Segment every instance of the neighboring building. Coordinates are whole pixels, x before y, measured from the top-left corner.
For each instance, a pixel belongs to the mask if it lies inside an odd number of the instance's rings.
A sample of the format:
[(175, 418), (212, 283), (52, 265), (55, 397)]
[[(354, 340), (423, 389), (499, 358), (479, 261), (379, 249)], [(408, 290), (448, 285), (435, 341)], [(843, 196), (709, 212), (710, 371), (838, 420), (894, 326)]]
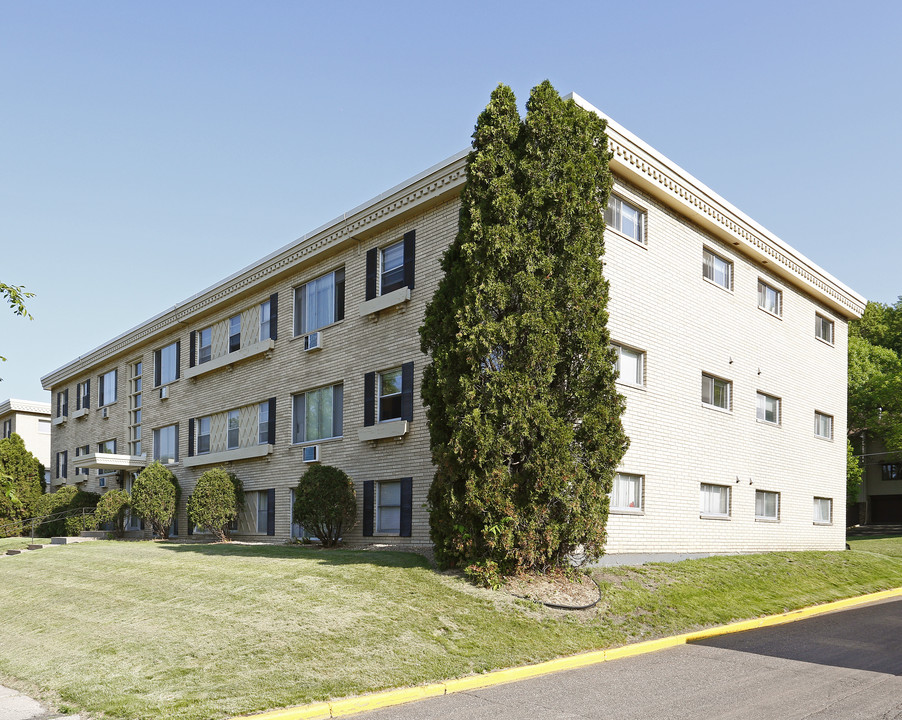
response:
[(50, 404), (45, 402), (29, 401), (13, 399), (0, 402), (0, 438), (8, 438), (13, 432), (21, 436), (27, 449), (31, 452), (46, 469), (50, 469), (51, 445), (51, 421)]
[[(176, 527), (186, 535), (185, 502), (201, 472), (224, 463), (240, 476), (248, 493), (247, 509), (239, 524), (239, 537), (284, 540), (292, 535), (292, 490), (310, 461), (344, 468), (357, 486), (359, 522), (345, 540), (420, 544), (429, 542), (427, 492), (433, 476), (426, 419), (418, 390), (427, 358), (419, 350), (418, 328), (440, 277), (440, 257), (455, 235), (467, 152), (462, 152), (45, 376), (42, 381), (53, 402), (53, 485), (77, 483), (91, 490), (130, 485), (132, 475), (154, 459), (167, 461), (184, 489)], [(615, 188), (607, 216), (605, 275), (610, 281), (610, 333), (619, 350), (620, 388), (628, 403), (623, 423), (632, 441), (614, 485), (608, 553), (713, 552), (808, 548), (837, 549), (844, 547), (847, 321), (862, 314), (864, 300), (619, 125), (608, 122)]]
[(868, 438), (863, 444), (860, 435), (852, 440), (864, 454), (864, 471), (858, 495), (858, 503), (850, 513), (849, 522), (855, 524), (902, 524), (902, 459), (898, 453), (886, 452), (883, 443), (878, 440)]

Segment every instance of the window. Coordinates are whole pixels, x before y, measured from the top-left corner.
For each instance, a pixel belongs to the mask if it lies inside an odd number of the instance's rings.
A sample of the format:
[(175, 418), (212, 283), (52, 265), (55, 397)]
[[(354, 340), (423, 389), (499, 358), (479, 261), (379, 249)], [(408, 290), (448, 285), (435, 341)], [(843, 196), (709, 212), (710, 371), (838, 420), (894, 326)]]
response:
[(271, 302), (268, 300), (260, 304), (260, 330), (259, 341), (270, 339), (271, 335), (270, 325), (271, 319)]
[(56, 453), (56, 478), (67, 478), (67, 467), (68, 451), (62, 451)]
[(402, 382), (402, 369), (399, 367), (379, 374), (378, 402), (380, 422), (398, 419), (402, 418), (401, 404)]
[(153, 430), (153, 458), (165, 464), (178, 462), (178, 425), (174, 424)]
[(731, 410), (731, 382), (703, 373), (702, 378), (702, 403), (708, 406), (715, 407), (727, 410)]
[(51, 434), (51, 421), (44, 419), (38, 419), (38, 432), (41, 434)]
[(211, 416), (206, 416), (197, 419), (197, 446), (196, 450), (197, 454), (206, 454), (210, 452), (210, 438)]
[(720, 286), (728, 290), (732, 290), (732, 263), (707, 249), (703, 249), (703, 277)]
[(831, 320), (817, 313), (815, 318), (816, 324), (815, 330), (817, 338), (831, 345), (834, 343), (834, 322)]
[(229, 318), (229, 353), (234, 352), (240, 349), (241, 339), (241, 315), (239, 314)]
[(302, 285), (295, 289), (294, 321), (294, 332), (296, 336), (310, 333), (344, 318), (344, 304), (345, 270), (341, 268)]
[(101, 407), (115, 403), (117, 399), (117, 370), (113, 370), (104, 374), (99, 377), (98, 392), (98, 406)]
[(380, 294), (385, 294), (405, 286), (404, 277), (404, 247), (403, 240), (388, 247), (381, 249), (380, 254), (381, 265), (380, 282)]
[[(117, 450), (117, 444), (115, 439), (98, 443), (98, 453), (116, 454)], [(99, 470), (100, 474), (113, 473), (118, 472), (115, 470)]]
[(889, 481), (902, 480), (902, 464), (898, 463), (887, 463), (882, 465), (882, 472), (881, 477), (883, 481)]
[(755, 518), (765, 520), (777, 520), (779, 515), (779, 493), (760, 490), (756, 490), (755, 497)]
[(640, 386), (644, 385), (644, 363), (645, 353), (639, 350), (629, 348), (615, 344), (613, 346), (617, 354), (615, 362), (615, 368), (618, 372), (620, 381), (627, 384)]
[(3, 423), (2, 434), (2, 438), (10, 438), (12, 431), (12, 420), (5, 420)]
[(778, 316), (782, 316), (782, 292), (772, 287), (763, 281), (759, 279), (758, 284), (758, 307), (774, 315)]
[(180, 343), (177, 341), (159, 350), (155, 351), (155, 386), (166, 385), (178, 379), (180, 374), (179, 361), (180, 351)]
[(227, 417), (227, 449), (237, 449), (239, 446), (239, 410), (233, 410), (228, 412)]
[(130, 383), (129, 405), (130, 423), (129, 428), (130, 436), (129, 449), (131, 455), (141, 455), (142, 445), (142, 394), (143, 383), (142, 378), (143, 364), (140, 360), (130, 365), (131, 378)]
[(610, 504), (611, 510), (641, 510), (643, 506), (642, 503), (642, 493), (643, 477), (639, 475), (621, 473), (617, 473), (614, 478)]
[(90, 408), (90, 380), (85, 381), (77, 384), (76, 393), (77, 409)]
[[(86, 446), (76, 447), (75, 454), (76, 457), (84, 456), (90, 454), (90, 445), (84, 445)], [(90, 474), (89, 468), (75, 468), (75, 476), (84, 475), (86, 476)]]
[(645, 222), (645, 213), (628, 202), (612, 194), (609, 196), (608, 203), (605, 213), (605, 222), (607, 226), (640, 243), (645, 244), (644, 226)]
[(262, 534), (266, 534), (268, 529), (269, 502), (269, 495), (268, 491), (258, 491), (256, 494), (256, 532)]
[(293, 396), (293, 426), (292, 443), (300, 443), (343, 436), (343, 384), (337, 384)]
[(258, 444), (266, 444), (270, 442), (269, 433), (269, 421), (270, 413), (269, 411), (270, 405), (269, 401), (258, 404)]
[(781, 423), (781, 399), (759, 392), (757, 394), (757, 421), (778, 425)]
[(813, 522), (816, 524), (832, 524), (832, 499), (814, 497), (813, 516)]
[(212, 328), (208, 327), (198, 332), (199, 347), (198, 348), (197, 363), (202, 364), (208, 362), (212, 359)]
[(729, 517), (730, 507), (730, 487), (710, 484), (702, 483), (700, 487), (701, 492), (700, 501), (700, 512), (702, 516), (721, 517)]
[(377, 489), (376, 531), (380, 533), (395, 534), (400, 534), (401, 516), (401, 482), (378, 482)]
[(68, 417), (68, 389), (57, 392), (56, 417)]
[(815, 414), (815, 436), (832, 440), (833, 438), (833, 417), (824, 413), (816, 411)]

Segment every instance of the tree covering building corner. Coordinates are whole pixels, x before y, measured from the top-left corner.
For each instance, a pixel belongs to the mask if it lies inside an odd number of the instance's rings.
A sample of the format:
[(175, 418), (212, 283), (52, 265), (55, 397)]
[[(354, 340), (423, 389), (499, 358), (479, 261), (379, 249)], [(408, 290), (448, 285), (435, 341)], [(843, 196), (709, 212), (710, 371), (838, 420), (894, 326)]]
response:
[(604, 211), (612, 183), (604, 120), (561, 97), (547, 80), (533, 89), (522, 120), (511, 88), (499, 84), (476, 125), (461, 202), (458, 234), (441, 261), (445, 275), (427, 309), (421, 331), (421, 347), (433, 360), (424, 371), (422, 393), (430, 428), (430, 442), (436, 473), (429, 495), (431, 535), (439, 563), (492, 572), (543, 571), (562, 566), (579, 546), (592, 559), (603, 553), (609, 494), (615, 470), (629, 443), (620, 421), (625, 402), (615, 389), (614, 358), (607, 329), (608, 286), (602, 274)]

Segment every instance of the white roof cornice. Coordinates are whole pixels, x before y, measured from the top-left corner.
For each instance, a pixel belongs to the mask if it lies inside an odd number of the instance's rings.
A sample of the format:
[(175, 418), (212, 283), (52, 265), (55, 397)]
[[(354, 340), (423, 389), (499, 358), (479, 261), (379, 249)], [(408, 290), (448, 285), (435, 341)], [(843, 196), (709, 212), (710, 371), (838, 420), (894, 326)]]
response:
[(50, 403), (35, 401), (30, 401), (15, 399), (8, 399), (0, 403), (0, 415), (4, 415), (13, 412), (21, 412), (25, 413), (50, 415), (51, 411), (51, 407)]

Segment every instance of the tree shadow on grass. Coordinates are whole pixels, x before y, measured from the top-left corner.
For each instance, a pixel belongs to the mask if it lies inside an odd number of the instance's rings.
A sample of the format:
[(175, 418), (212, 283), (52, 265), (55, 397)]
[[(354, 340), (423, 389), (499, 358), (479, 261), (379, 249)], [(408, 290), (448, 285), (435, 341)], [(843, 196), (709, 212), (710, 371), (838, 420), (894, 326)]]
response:
[(254, 557), (289, 560), (294, 559), (312, 561), (325, 565), (340, 566), (365, 564), (380, 567), (416, 568), (433, 569), (429, 560), (419, 553), (402, 550), (370, 550), (343, 547), (326, 549), (315, 545), (287, 545), (220, 543), (204, 543), (200, 542), (184, 543), (167, 541), (158, 543), (158, 547), (166, 551), (178, 553), (193, 553), (209, 557), (230, 557), (247, 558)]

